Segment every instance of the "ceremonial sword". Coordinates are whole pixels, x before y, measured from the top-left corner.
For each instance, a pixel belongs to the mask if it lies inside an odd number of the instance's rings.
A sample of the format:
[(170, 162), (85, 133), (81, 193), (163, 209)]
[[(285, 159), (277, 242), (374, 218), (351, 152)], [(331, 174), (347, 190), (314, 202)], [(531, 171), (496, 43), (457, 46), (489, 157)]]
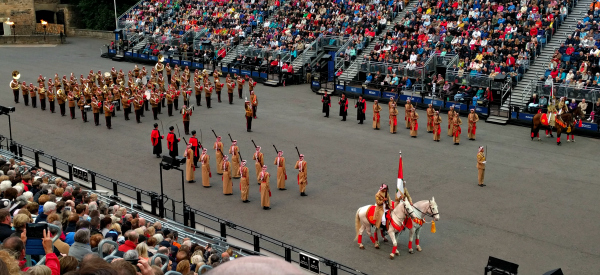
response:
[(185, 137), (181, 136), (180, 133), (177, 123), (176, 125), (178, 132), (179, 136), (183, 139), (187, 147), (188, 142), (187, 144), (187, 141), (185, 139)]

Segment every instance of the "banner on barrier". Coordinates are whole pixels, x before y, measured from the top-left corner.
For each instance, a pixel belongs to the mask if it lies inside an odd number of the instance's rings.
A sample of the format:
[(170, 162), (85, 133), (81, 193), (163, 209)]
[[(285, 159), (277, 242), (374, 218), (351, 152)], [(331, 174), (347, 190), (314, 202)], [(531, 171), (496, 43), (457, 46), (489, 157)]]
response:
[(164, 64), (170, 64), (171, 60), (167, 58), (164, 58), (163, 63)]
[(342, 85), (336, 84), (335, 87), (335, 91), (339, 91), (343, 92), (344, 90), (344, 85)]
[(373, 96), (378, 97), (382, 96), (381, 95), (381, 92), (377, 90), (373, 90), (367, 89), (365, 91), (365, 95)]
[(178, 60), (172, 60), (172, 63), (178, 65), (180, 65), (180, 61)]
[(109, 49), (109, 53), (114, 54), (116, 54), (116, 50), (112, 49)]
[(125, 56), (132, 56), (132, 52), (127, 51), (126, 53), (125, 51)]
[(477, 113), (486, 114), (488, 113), (488, 108), (479, 106), (470, 106), (470, 107), (469, 111), (471, 109), (475, 109), (476, 114)]
[(467, 109), (467, 105), (465, 104), (453, 102), (446, 102), (446, 108), (451, 108), (449, 107), (454, 106), (455, 110), (464, 111), (468, 110)]
[(397, 94), (395, 93), (387, 92), (383, 92), (382, 94), (382, 98), (387, 98), (388, 100), (393, 97), (396, 98)]
[(230, 72), (229, 71), (228, 67), (221, 67), (221, 71), (224, 73)]
[(315, 87), (320, 87), (320, 82), (316, 81), (312, 81), (312, 86)]
[(588, 123), (584, 122), (583, 124), (582, 122), (582, 127), (577, 126), (579, 125), (577, 122), (576, 129), (582, 129), (594, 131), (598, 131), (598, 125), (595, 123)]
[(231, 68), (230, 71), (231, 73), (238, 74), (239, 73), (239, 69), (235, 68)]
[[(154, 61), (158, 61), (158, 57), (156, 56), (150, 56), (149, 59)], [(138, 56), (138, 54), (134, 54), (134, 56)]]
[[(137, 53), (133, 53), (132, 56), (136, 58), (139, 58), (139, 54)], [(150, 56), (150, 60), (153, 60), (152, 57), (153, 56)]]
[(268, 78), (268, 74), (266, 73), (262, 73), (261, 71), (260, 76), (260, 78), (267, 79)]
[(432, 104), (434, 106), (443, 106), (444, 103), (443, 100), (436, 99), (430, 98), (424, 98), (423, 103), (426, 104)]
[(184, 66), (190, 66), (191, 64), (191, 62), (189, 61), (181, 61), (181, 64)]
[(148, 59), (148, 55), (146, 54), (140, 54), (140, 58), (147, 59)]
[(527, 120), (532, 121), (535, 114), (523, 113), (519, 113), (518, 118), (519, 119), (523, 120)]
[(407, 101), (409, 99), (412, 101), (410, 102), (421, 103), (422, 103), (422, 99), (421, 97), (417, 97), (406, 95), (400, 95), (400, 100), (405, 101)]
[(203, 64), (201, 63), (196, 62), (192, 62), (192, 67), (200, 69), (203, 69)]
[(251, 72), (247, 70), (241, 70), (241, 75), (246, 75), (250, 76), (251, 74)]
[(357, 87), (347, 86), (346, 89), (347, 92), (362, 94), (362, 87)]

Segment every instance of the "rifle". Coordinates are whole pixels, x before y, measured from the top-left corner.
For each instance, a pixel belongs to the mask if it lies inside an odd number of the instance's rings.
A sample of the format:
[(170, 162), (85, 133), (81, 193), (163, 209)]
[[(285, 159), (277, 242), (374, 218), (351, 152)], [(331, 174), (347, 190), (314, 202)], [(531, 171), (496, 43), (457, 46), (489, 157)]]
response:
[(276, 150), (276, 154), (280, 153), (279, 152), (274, 144), (273, 145), (274, 149)]
[(163, 134), (164, 132), (164, 127), (162, 123), (162, 120), (160, 120), (162, 131), (163, 129)]
[(211, 130), (213, 133), (216, 139), (217, 138), (218, 138), (217, 134), (215, 133), (214, 129), (211, 129)]
[(253, 144), (255, 147), (256, 149), (258, 147), (253, 140), (254, 139), (251, 140)]
[(228, 132), (228, 136), (229, 136), (232, 143), (233, 143), (233, 140), (230, 134)]
[(296, 149), (299, 157), (300, 157), (300, 154), (297, 146), (295, 146)]
[(488, 153), (487, 149), (487, 145), (485, 145), (485, 152), (484, 156), (487, 162), (487, 155)]
[(187, 144), (187, 141), (184, 139), (186, 138), (180, 135), (180, 132), (177, 123), (176, 125), (178, 132), (179, 136), (181, 136), (182, 140), (183, 139), (187, 147), (188, 142)]
[(200, 148), (203, 148), (202, 143), (202, 132), (200, 128), (199, 130), (201, 134)]

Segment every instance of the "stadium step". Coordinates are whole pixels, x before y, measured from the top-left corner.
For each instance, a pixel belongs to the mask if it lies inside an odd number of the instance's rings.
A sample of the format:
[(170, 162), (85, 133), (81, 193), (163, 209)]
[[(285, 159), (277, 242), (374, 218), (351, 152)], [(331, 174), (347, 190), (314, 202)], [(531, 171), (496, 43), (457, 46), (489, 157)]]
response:
[(269, 79), (262, 83), (265, 85), (275, 87), (280, 86), (280, 84), (277, 80)]
[(506, 125), (508, 123), (508, 119), (507, 117), (503, 117), (490, 115), (486, 120), (486, 122), (502, 125)]
[(575, 29), (577, 22), (587, 15), (587, 11), (593, 0), (580, 0), (572, 10), (561, 26), (557, 29), (554, 35), (541, 51), (539, 56), (536, 57), (535, 61), (530, 64), (530, 68), (523, 76), (523, 78), (513, 89), (510, 96), (510, 100), (506, 100), (500, 109), (507, 111), (509, 106), (509, 103), (524, 108), (528, 101), (532, 93), (535, 89), (534, 84), (535, 86), (540, 77), (544, 76), (549, 63), (554, 53), (566, 39)]
[(394, 27), (396, 23), (400, 21), (404, 17), (406, 13), (412, 6), (418, 2), (417, 0), (411, 0), (409, 4), (405, 6), (405, 8), (395, 17), (393, 21), (389, 22), (384, 30), (380, 34), (373, 38), (367, 47), (363, 49), (363, 54), (357, 57), (355, 61), (351, 63), (349, 67), (340, 75), (339, 80), (344, 81), (351, 81), (355, 78), (359, 71), (360, 64), (364, 61), (364, 54), (368, 54), (374, 49), (376, 42), (381, 40), (388, 30)]

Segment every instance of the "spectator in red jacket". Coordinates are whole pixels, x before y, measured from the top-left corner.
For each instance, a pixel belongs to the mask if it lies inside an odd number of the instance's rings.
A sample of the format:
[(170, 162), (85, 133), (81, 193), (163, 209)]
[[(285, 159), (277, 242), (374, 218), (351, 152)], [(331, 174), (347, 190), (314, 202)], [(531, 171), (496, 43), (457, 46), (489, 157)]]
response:
[(120, 245), (118, 251), (124, 253), (131, 250), (135, 250), (137, 246), (139, 236), (137, 232), (133, 231), (130, 231), (125, 233), (127, 239), (124, 244)]

